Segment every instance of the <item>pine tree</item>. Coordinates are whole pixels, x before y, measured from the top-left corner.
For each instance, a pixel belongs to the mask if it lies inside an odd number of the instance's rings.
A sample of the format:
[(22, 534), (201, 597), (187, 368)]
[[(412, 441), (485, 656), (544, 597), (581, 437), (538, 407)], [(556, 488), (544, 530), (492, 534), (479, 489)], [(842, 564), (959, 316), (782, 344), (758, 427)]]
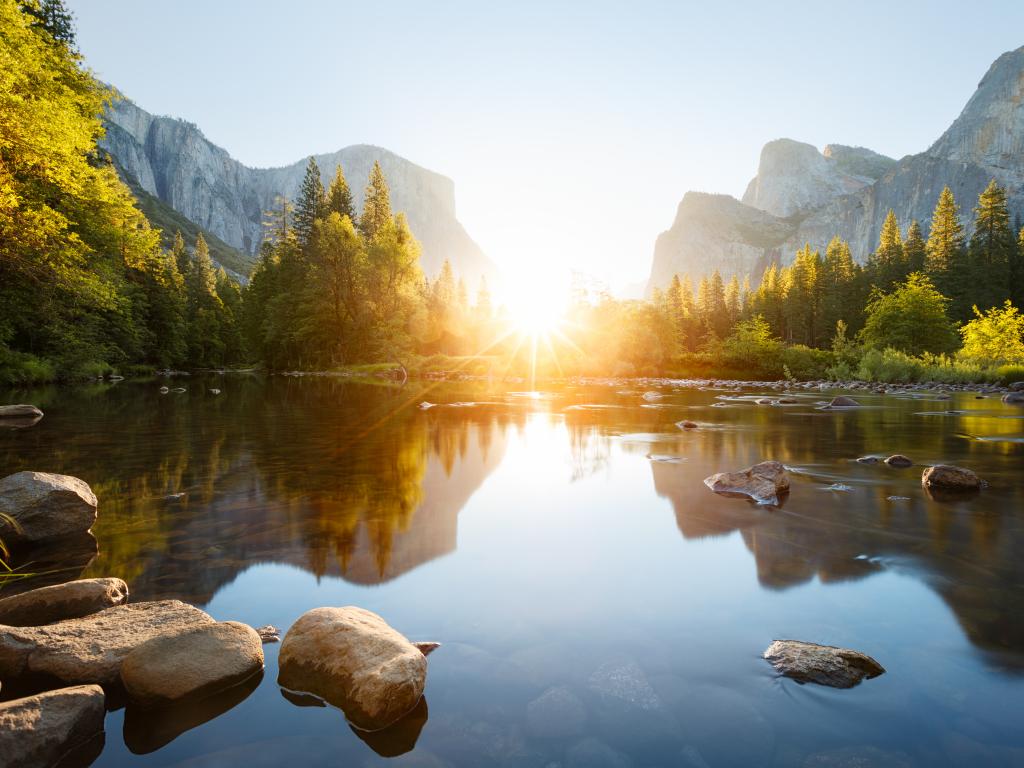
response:
[(331, 182), (327, 195), (327, 210), (336, 212), (341, 216), (348, 216), (353, 223), (357, 223), (353, 197), (340, 163), (336, 167), (335, 174)]
[(883, 223), (879, 238), (879, 246), (869, 259), (868, 263), (872, 281), (884, 290), (889, 290), (891, 286), (903, 280), (907, 273), (902, 240), (897, 220), (893, 209), (890, 209)]
[(35, 19), (35, 26), (43, 30), (55, 40), (66, 45), (69, 50), (74, 52), (76, 45), (76, 35), (73, 16), (66, 8), (61, 0), (21, 0), (20, 4), (24, 12)]
[(1015, 306), (1020, 307), (1024, 307), (1024, 227), (1020, 227), (1017, 243), (1017, 249), (1010, 267), (1011, 298)]
[(179, 274), (183, 277), (189, 273), (191, 259), (189, 255), (181, 232), (177, 229), (173, 242), (170, 253), (174, 260)]
[(682, 283), (678, 274), (674, 274), (665, 297), (668, 318), (671, 325), (677, 354), (685, 349), (687, 344), (685, 299), (684, 301)]
[(820, 277), (822, 264), (819, 252), (811, 250), (809, 244), (805, 244), (804, 248), (797, 252), (793, 263), (787, 271), (785, 302), (789, 340), (815, 347), (821, 340), (821, 334), (830, 333), (831, 329), (821, 328), (820, 311), (822, 288)]
[(908, 229), (903, 245), (903, 252), (907, 273), (919, 272), (925, 270), (926, 252), (926, 246), (918, 220), (913, 220)]
[(971, 306), (967, 296), (970, 277), (962, 225), (959, 220), (959, 210), (952, 193), (947, 185), (942, 191), (933, 214), (931, 229), (926, 245), (926, 272), (940, 293), (950, 299), (949, 313), (955, 320), (965, 320), (969, 318)]
[(857, 284), (857, 269), (848, 244), (837, 236), (832, 239), (827, 247), (821, 267), (821, 330), (824, 335), (836, 328), (837, 322), (842, 321), (849, 327), (860, 313), (862, 305)]
[(264, 241), (274, 246), (294, 241), (295, 237), (293, 215), (294, 207), (286, 196), (276, 196), (274, 203), (274, 207), (264, 212), (262, 225), (263, 227)]
[(375, 161), (366, 187), (363, 210), (360, 217), (359, 224), (360, 231), (368, 241), (373, 239), (392, 219), (392, 214), (389, 189), (381, 168), (378, 161)]
[(716, 269), (712, 274), (709, 286), (709, 290), (711, 302), (709, 326), (717, 339), (725, 338), (731, 329), (729, 317), (726, 305), (724, 282), (720, 272)]
[(307, 248), (312, 237), (314, 222), (324, 217), (327, 209), (327, 199), (321, 178), (320, 170), (315, 158), (311, 156), (308, 161), (304, 177), (295, 206), (294, 221), (294, 228), (300, 247)]
[(1011, 229), (1005, 189), (997, 185), (994, 178), (980, 195), (975, 212), (974, 230), (968, 250), (971, 274), (969, 297), (971, 303), (983, 310), (1000, 305), (1011, 296), (1011, 265), (1015, 261), (1017, 245)]
[(726, 286), (724, 295), (725, 309), (728, 321), (730, 331), (740, 319), (743, 307), (742, 303), (740, 283), (738, 277), (734, 274)]
[(222, 337), (222, 325), (223, 305), (216, 291), (216, 276), (205, 238), (199, 232), (193, 251), (188, 273), (185, 277), (187, 304), (188, 341), (189, 359), (192, 364), (204, 367), (223, 363), (224, 345)]

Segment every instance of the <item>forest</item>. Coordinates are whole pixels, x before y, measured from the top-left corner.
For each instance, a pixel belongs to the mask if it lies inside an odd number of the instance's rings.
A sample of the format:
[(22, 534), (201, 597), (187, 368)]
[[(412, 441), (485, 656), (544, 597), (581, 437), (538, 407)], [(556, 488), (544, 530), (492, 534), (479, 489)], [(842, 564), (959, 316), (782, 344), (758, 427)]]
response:
[(77, 50), (72, 20), (58, 0), (0, 0), (0, 272), (0, 384), (149, 374), (157, 370), (264, 366), (265, 370), (373, 370), (401, 365), (409, 372), (442, 371), (480, 375), (609, 376), (649, 375), (981, 382), (1024, 378), (1024, 229), (1010, 218), (1005, 191), (993, 181), (977, 200), (969, 229), (948, 186), (938, 198), (927, 234), (916, 220), (902, 230), (891, 210), (882, 228), (877, 249), (859, 264), (846, 243), (835, 237), (822, 254), (807, 245), (789, 259), (776, 260), (759, 276), (679, 275), (647, 300), (617, 300), (606, 291), (573, 287), (562, 322), (544, 331), (522, 329), (492, 298), (485, 281), (470, 289), (446, 261), (438, 277), (428, 280), (419, 267), (420, 247), (403, 214), (392, 210), (387, 181), (378, 165), (371, 173), (360, 212), (340, 166), (327, 186), (312, 157), (296, 200), (281, 199), (265, 215), (265, 238), (254, 268), (242, 285), (214, 262), (201, 232), (190, 244), (179, 233), (166, 248), (99, 145), (104, 107), (119, 95), (92, 76)]

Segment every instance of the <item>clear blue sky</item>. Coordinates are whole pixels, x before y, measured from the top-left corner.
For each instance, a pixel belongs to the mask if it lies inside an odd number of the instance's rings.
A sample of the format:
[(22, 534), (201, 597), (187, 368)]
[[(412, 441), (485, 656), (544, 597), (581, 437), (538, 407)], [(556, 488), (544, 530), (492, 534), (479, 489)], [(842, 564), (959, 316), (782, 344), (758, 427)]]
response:
[(469, 232), (507, 272), (578, 266), (617, 285), (646, 278), (656, 235), (670, 225), (680, 196), (689, 189), (741, 195), (766, 141), (785, 136), (823, 146), (828, 143), (863, 145), (895, 157), (924, 150), (957, 115), (993, 59), (1024, 43), (1024, 2), (863, 2), (839, 5), (816, 2), (406, 2), (267, 2), (252, 0), (69, 0), (77, 18), (81, 48), (93, 70), (150, 111), (191, 119), (212, 140), (249, 165), (274, 166), (355, 143), (379, 144), (455, 180), (459, 215)]

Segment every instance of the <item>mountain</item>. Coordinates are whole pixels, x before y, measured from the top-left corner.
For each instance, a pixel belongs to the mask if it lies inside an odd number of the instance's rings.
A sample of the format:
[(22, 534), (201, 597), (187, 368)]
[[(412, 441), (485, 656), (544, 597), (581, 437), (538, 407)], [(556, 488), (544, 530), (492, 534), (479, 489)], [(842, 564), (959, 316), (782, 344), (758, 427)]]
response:
[(784, 138), (767, 143), (762, 151), (758, 171), (740, 202), (730, 196), (687, 193), (680, 204), (672, 227), (658, 237), (647, 292), (666, 285), (674, 273), (704, 274), (719, 269), (727, 279), (732, 273), (758, 280), (763, 268), (774, 259), (787, 264), (804, 242), (822, 250), (835, 234), (849, 242), (855, 258), (863, 263), (876, 245), (887, 210), (893, 209), (904, 232), (915, 218), (927, 234), (934, 205), (943, 186), (949, 185), (960, 206), (962, 224), (970, 230), (973, 209), (979, 195), (992, 178), (1007, 189), (1010, 215), (1024, 218), (1024, 47), (1003, 54), (992, 64), (958, 118), (927, 151), (897, 161), (864, 148), (829, 144), (821, 154), (811, 145)]
[[(210, 233), (241, 254), (241, 263), (229, 268), (242, 273), (253, 263), (261, 245), (263, 212), (271, 208), (279, 195), (295, 200), (305, 171), (307, 157), (283, 168), (249, 168), (231, 157), (227, 151), (211, 143), (194, 124), (175, 118), (154, 116), (127, 99), (119, 99), (108, 109), (105, 119), (107, 131), (100, 145), (108, 151), (127, 182), (179, 213), (205, 233)], [(379, 162), (388, 181), (394, 210), (405, 212), (411, 228), (422, 245), (422, 267), (429, 277), (438, 273), (446, 257), (472, 290), (483, 274), (491, 279), (497, 270), (456, 218), (454, 184), (450, 179), (416, 165), (384, 148), (357, 144), (329, 154), (315, 155), (327, 186), (340, 163), (359, 207), (373, 162)], [(148, 200), (153, 210), (160, 208)]]

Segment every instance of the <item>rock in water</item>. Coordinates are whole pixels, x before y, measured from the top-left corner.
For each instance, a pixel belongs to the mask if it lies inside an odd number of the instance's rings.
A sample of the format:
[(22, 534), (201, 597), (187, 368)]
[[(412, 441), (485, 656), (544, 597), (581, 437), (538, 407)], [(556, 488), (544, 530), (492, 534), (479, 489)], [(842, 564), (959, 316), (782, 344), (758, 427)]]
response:
[(1012, 392), (1024, 392), (1024, 381), (1018, 381), (1010, 384), (1008, 389)]
[(922, 475), (922, 485), (929, 490), (938, 490), (948, 492), (973, 492), (981, 489), (981, 481), (977, 474), (970, 470), (950, 465), (936, 465), (925, 469)]
[(859, 406), (859, 402), (852, 398), (847, 396), (837, 396), (830, 401), (829, 405), (832, 407), (854, 407)]
[(852, 688), (866, 678), (874, 678), (884, 673), (885, 669), (871, 657), (853, 650), (793, 640), (776, 640), (766, 650), (762, 656), (781, 674), (803, 683), (811, 682), (838, 688)]
[(116, 578), (98, 578), (77, 580), (57, 585), (39, 588), (0, 600), (0, 624), (18, 627), (38, 626), (69, 619), (79, 618), (127, 602), (128, 588), (123, 580)]
[(884, 460), (887, 465), (896, 468), (906, 468), (912, 466), (914, 462), (906, 456), (899, 454), (894, 454)]
[(1024, 405), (1024, 391), (1013, 391), (1003, 395), (1002, 402), (1006, 404), (1017, 405)]
[(762, 504), (777, 504), (780, 496), (789, 492), (790, 484), (789, 478), (785, 468), (779, 461), (765, 461), (738, 472), (719, 473), (705, 479), (704, 483), (708, 488), (717, 493), (743, 495), (747, 496)]
[(131, 701), (144, 709), (197, 701), (241, 683), (263, 668), (264, 660), (261, 637), (253, 628), (241, 623), (229, 621), (197, 626), (184, 632), (154, 638), (136, 647), (126, 655), (121, 665), (120, 678)]
[(68, 683), (95, 683), (107, 685), (117, 682), (122, 661), (134, 648), (155, 637), (179, 634), (204, 624), (212, 624), (214, 620), (202, 610), (176, 600), (166, 600), (117, 606), (83, 618), (73, 619), (46, 626), (20, 628), (0, 626), (0, 680), (28, 673), (48, 674)]
[(377, 615), (361, 608), (349, 606), (342, 608), (323, 607), (307, 611), (288, 631), (280, 648), (278, 684), (291, 691), (311, 693), (342, 709), (351, 723), (365, 730), (379, 730), (395, 722), (415, 707), (424, 690), (427, 664), (424, 654)]
[(14, 404), (12, 405), (0, 405), (0, 419), (13, 418), (21, 419), (28, 418), (38, 418), (44, 415), (42, 411), (34, 405), (26, 404)]
[(651, 402), (659, 400), (663, 397), (661, 394), (655, 391), (647, 391), (643, 393), (642, 398), (646, 401)]
[(36, 472), (24, 471), (0, 479), (0, 512), (17, 522), (17, 528), (0, 522), (0, 537), (9, 543), (34, 542), (88, 531), (96, 520), (97, 499), (87, 484), (76, 477)]
[(676, 423), (677, 427), (684, 430), (691, 430), (696, 429), (700, 426), (696, 422), (689, 420), (684, 420)]
[(102, 689), (96, 685), (84, 685), (49, 691), (38, 695), (0, 703), (0, 760), (5, 768), (36, 768), (56, 765), (66, 755), (102, 733), (105, 713), (105, 697)]
[(274, 643), (280, 642), (280, 630), (276, 627), (272, 625), (265, 625), (255, 629), (263, 644)]

